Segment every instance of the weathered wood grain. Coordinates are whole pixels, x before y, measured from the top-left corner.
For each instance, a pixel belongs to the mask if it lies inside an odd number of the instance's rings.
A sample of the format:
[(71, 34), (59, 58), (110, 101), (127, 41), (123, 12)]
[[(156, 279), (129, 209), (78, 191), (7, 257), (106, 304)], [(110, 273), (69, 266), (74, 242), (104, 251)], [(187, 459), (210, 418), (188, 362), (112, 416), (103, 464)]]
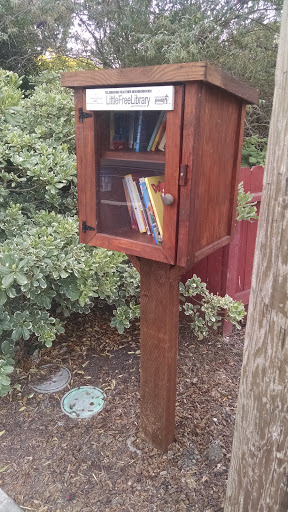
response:
[(288, 320), (288, 124), (288, 0), (285, 0), (280, 37), (279, 50), (276, 72), (275, 91), (264, 178), (264, 184), (256, 247), (247, 327), (245, 341), (244, 354), (231, 463), (226, 498), (225, 512), (287, 512), (288, 506)]

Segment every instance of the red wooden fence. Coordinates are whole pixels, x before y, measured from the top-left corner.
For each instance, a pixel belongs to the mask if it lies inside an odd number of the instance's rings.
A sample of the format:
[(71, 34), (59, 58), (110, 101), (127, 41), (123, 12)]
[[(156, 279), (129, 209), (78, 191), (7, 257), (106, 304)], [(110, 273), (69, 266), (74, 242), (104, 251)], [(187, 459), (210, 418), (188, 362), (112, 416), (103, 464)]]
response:
[[(211, 292), (223, 296), (226, 294), (230, 295), (233, 299), (242, 301), (244, 305), (248, 305), (250, 292), (254, 254), (258, 221), (251, 222), (247, 221), (235, 221), (235, 226), (233, 240), (229, 245), (219, 249), (207, 257), (200, 261), (183, 276), (181, 280), (184, 282), (195, 274), (204, 282), (207, 284), (207, 289)], [(264, 168), (261, 166), (256, 166), (251, 169), (247, 167), (241, 168), (239, 175), (239, 183), (243, 181), (244, 191), (253, 193), (253, 202), (257, 202), (257, 207), (258, 215), (260, 209)], [(223, 330), (223, 334), (227, 335), (232, 332), (232, 324), (224, 321)]]

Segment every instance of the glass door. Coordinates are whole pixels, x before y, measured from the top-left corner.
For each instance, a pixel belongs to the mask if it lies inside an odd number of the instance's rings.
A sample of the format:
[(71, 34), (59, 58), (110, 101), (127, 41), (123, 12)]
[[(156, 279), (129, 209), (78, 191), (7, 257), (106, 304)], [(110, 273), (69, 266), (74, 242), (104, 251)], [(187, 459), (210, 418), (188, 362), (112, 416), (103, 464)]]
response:
[(183, 86), (175, 86), (174, 110), (158, 110), (108, 111), (95, 112), (96, 189), (96, 231), (92, 244), (139, 256), (171, 263), (175, 263), (175, 252), (177, 233), (178, 188), (182, 133)]

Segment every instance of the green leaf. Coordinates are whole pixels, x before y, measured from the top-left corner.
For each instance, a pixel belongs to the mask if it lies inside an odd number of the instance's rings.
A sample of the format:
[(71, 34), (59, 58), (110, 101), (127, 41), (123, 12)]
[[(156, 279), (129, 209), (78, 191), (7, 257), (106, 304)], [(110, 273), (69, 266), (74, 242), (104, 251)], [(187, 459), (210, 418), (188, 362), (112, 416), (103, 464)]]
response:
[(6, 289), (6, 293), (9, 298), (13, 298), (16, 297), (16, 292), (14, 288), (13, 288), (10, 287)]
[(9, 365), (6, 365), (2, 367), (2, 371), (6, 374), (8, 374), (12, 373), (14, 369), (13, 367)]
[(8, 288), (10, 287), (14, 280), (14, 274), (12, 273), (8, 273), (2, 280), (2, 285), (4, 288)]
[(5, 356), (14, 355), (14, 345), (13, 343), (8, 341), (9, 340), (4, 340), (1, 346), (1, 350), (2, 352)]
[(10, 382), (10, 378), (5, 375), (1, 375), (0, 373), (0, 384), (5, 386), (9, 386), (11, 381)]
[(5, 292), (5, 290), (0, 290), (0, 305), (2, 305), (6, 302), (7, 298), (7, 296)]
[(15, 275), (15, 277), (19, 285), (21, 286), (25, 285), (28, 281), (25, 275), (22, 273), (17, 272)]
[(15, 341), (19, 340), (22, 336), (22, 328), (20, 327), (16, 327), (18, 328), (14, 329), (11, 336), (14, 341)]
[(25, 326), (24, 328), (23, 326), (22, 333), (24, 340), (28, 340), (30, 337), (30, 333), (29, 328), (28, 330)]
[(63, 270), (61, 270), (60, 273), (61, 278), (65, 278), (69, 276), (69, 273), (67, 271)]

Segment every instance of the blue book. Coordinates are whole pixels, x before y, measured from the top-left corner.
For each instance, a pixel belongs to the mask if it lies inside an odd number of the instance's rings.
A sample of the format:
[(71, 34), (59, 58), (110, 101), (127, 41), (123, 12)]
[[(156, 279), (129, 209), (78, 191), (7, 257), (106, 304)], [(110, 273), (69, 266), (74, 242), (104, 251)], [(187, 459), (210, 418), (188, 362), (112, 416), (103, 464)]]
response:
[(143, 119), (143, 111), (140, 111), (139, 114), (137, 130), (136, 143), (135, 147), (135, 151), (138, 152), (140, 151), (140, 145), (141, 135)]
[(150, 198), (144, 178), (140, 178), (139, 181), (139, 185), (141, 189), (143, 199), (147, 214), (149, 222), (155, 243), (158, 245), (161, 243), (161, 239), (153, 209), (152, 205), (151, 204)]

